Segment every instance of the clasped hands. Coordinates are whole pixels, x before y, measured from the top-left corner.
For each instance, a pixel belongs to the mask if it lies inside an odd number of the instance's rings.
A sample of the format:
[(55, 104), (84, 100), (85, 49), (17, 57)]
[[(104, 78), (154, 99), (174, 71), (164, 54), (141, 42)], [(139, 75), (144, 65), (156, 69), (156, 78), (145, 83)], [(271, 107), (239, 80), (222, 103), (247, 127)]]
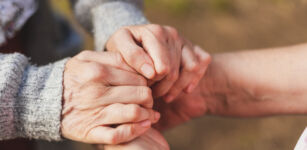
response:
[[(197, 101), (193, 92), (197, 90), (197, 84), (203, 76), (210, 61), (210, 56), (199, 47), (194, 45), (180, 36), (176, 30), (172, 27), (149, 24), (145, 25), (123, 27), (113, 34), (106, 45), (107, 52), (84, 51), (69, 60), (66, 65), (64, 73), (63, 110), (62, 109), (61, 132), (64, 137), (73, 140), (92, 144), (107, 144), (104, 148), (108, 150), (119, 149), (131, 149), (135, 150), (140, 149), (169, 149), (168, 144), (156, 129), (163, 130), (188, 120), (190, 118), (204, 113), (205, 107), (202, 103)], [(187, 106), (194, 107), (189, 111), (187, 111)], [(159, 121), (160, 117), (169, 118)], [(98, 145), (98, 149), (102, 146)]]

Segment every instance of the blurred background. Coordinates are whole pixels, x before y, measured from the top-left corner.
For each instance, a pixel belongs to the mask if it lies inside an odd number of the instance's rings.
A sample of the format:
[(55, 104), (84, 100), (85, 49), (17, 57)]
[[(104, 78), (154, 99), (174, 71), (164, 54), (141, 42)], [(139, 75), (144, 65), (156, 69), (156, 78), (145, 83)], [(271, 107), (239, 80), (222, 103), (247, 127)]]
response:
[[(201, 0), (145, 0), (145, 14), (152, 23), (175, 26), (181, 34), (192, 41), (193, 43), (198, 44), (211, 53), (226, 52), (259, 48), (282, 46), (307, 42), (307, 0)], [(218, 117), (206, 116), (194, 120), (164, 133), (173, 150), (179, 150), (278, 150), (286, 150), (293, 149), (297, 140), (307, 124), (307, 117), (303, 116), (281, 116), (262, 118), (245, 119), (235, 118), (224, 118)], [(51, 0), (55, 10), (68, 18), (84, 39), (84, 49), (93, 49), (92, 37), (87, 33), (83, 31), (73, 18), (68, 0)], [(76, 143), (76, 149), (85, 150), (91, 150), (92, 146)]]

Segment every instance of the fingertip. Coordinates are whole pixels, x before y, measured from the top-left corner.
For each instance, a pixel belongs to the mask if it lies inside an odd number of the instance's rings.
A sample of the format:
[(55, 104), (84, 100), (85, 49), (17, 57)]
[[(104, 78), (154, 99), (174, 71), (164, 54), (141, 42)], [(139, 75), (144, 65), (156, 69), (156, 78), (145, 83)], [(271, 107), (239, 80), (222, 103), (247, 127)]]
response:
[(141, 70), (142, 74), (148, 79), (153, 79), (155, 75), (155, 71), (153, 67), (150, 65), (146, 63), (142, 65)]

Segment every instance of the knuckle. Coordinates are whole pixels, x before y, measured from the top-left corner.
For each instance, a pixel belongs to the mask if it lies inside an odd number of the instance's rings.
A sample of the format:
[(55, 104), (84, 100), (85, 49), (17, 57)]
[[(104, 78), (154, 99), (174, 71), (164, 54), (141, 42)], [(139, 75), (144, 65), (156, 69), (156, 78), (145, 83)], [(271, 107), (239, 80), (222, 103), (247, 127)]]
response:
[(197, 72), (201, 69), (198, 68), (200, 68), (199, 64), (198, 64), (194, 62), (195, 63), (192, 63), (188, 68), (187, 66), (187, 71), (193, 72)]
[(125, 64), (124, 61), (124, 60), (121, 54), (119, 53), (114, 53), (115, 57), (114, 55), (115, 58), (115, 61), (118, 66), (123, 66)]
[(172, 35), (173, 36), (177, 38), (179, 37), (179, 33), (174, 27), (168, 26), (167, 25), (168, 30)]
[(111, 37), (110, 40), (111, 38), (112, 40), (113, 38), (116, 43), (117, 40), (114, 39), (117, 39), (121, 39), (123, 38), (121, 37), (129, 32), (127, 27), (122, 27), (116, 31)]
[(132, 61), (137, 59), (134, 57), (138, 57), (142, 56), (143, 52), (144, 51), (140, 48), (132, 48), (134, 49), (130, 49), (128, 52), (128, 56), (129, 60), (130, 60)]
[(129, 126), (127, 130), (128, 130), (127, 133), (128, 131), (128, 135), (133, 136), (136, 134), (136, 128), (135, 130), (134, 126), (130, 125), (132, 126)]
[[(88, 98), (88, 102), (82, 102), (82, 104), (90, 102), (94, 102), (97, 98), (98, 99), (104, 95), (105, 95), (105, 91), (109, 90), (108, 89), (103, 87), (104, 86), (97, 85), (90, 83), (86, 89), (84, 89), (87, 94), (90, 94), (86, 97)], [(93, 105), (91, 103), (90, 105), (86, 105), (82, 106), (80, 105), (81, 108), (90, 108), (88, 107)], [(105, 113), (104, 111), (103, 113)]]
[(152, 90), (148, 87), (141, 87), (139, 91), (140, 99), (141, 103), (147, 103), (145, 104), (149, 103), (149, 104), (153, 103), (152, 100)]
[(111, 134), (107, 137), (107, 140), (106, 140), (108, 144), (110, 144), (114, 145), (119, 143), (119, 139), (117, 134), (115, 133)]
[(142, 76), (138, 75), (137, 80), (139, 81), (139, 85), (144, 86), (148, 85), (147, 84), (147, 80)]
[(88, 68), (88, 73), (87, 71), (88, 79), (90, 80), (94, 80), (104, 78), (107, 76), (107, 69), (104, 67), (100, 65), (95, 63), (91, 63), (89, 67)]
[(127, 32), (129, 27), (127, 26), (123, 26), (125, 27), (120, 27), (116, 32), (117, 34), (126, 33)]
[(165, 32), (163, 27), (161, 25), (153, 24), (150, 26), (150, 30), (158, 37), (163, 37), (164, 36), (164, 32)]
[(130, 113), (128, 119), (129, 117), (129, 120), (133, 121), (137, 120), (140, 115), (141, 111), (139, 106), (135, 105), (131, 105), (130, 108)]
[(87, 50), (80, 52), (76, 57), (81, 60), (85, 59), (86, 58), (90, 55), (91, 55), (92, 52), (88, 50)]
[(139, 94), (139, 102), (149, 108), (151, 108), (153, 105), (152, 91), (151, 90), (149, 87), (142, 87), (141, 89), (140, 87)]
[(135, 48), (137, 49), (132, 49), (128, 51), (126, 57), (125, 57), (128, 63), (132, 65), (139, 65), (139, 63), (142, 59), (143, 57), (144, 59), (143, 54), (143, 50), (139, 48)]
[(212, 59), (213, 58), (209, 55), (210, 56), (207, 55), (201, 58), (201, 62), (205, 65), (207, 65), (211, 63)]

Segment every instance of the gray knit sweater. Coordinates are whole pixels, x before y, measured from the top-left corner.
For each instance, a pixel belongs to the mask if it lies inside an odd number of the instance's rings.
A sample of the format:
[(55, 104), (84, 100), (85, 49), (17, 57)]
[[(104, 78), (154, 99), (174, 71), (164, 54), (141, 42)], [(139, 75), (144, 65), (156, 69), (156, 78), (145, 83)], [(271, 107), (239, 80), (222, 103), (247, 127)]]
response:
[[(23, 55), (17, 53), (11, 54), (0, 54), (0, 140), (13, 139), (19, 137), (32, 139), (55, 140), (61, 140), (60, 127), (60, 120), (62, 107), (63, 77), (63, 71), (67, 59), (62, 60), (45, 66), (38, 67), (31, 64), (29, 59)], [(110, 35), (123, 26), (148, 23), (146, 19), (143, 15), (141, 10), (142, 0), (125, 0), (121, 1), (117, 0), (73, 0), (75, 13), (82, 25), (94, 33), (96, 49), (102, 50)]]

